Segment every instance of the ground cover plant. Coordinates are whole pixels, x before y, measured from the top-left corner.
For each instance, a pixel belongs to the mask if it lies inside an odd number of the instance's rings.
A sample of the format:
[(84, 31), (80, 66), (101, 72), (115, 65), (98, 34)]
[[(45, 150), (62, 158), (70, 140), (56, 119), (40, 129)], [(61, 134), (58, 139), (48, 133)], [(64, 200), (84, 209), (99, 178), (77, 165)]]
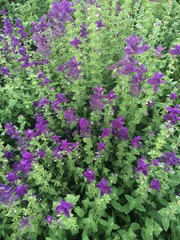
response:
[(178, 240), (180, 236), (180, 151), (180, 134), (179, 122), (180, 118), (179, 97), (179, 58), (180, 50), (179, 31), (180, 23), (178, 15), (180, 8), (178, 1), (164, 1), (160, 3), (147, 1), (89, 0), (64, 1), (45, 1), (45, 5), (51, 4), (48, 10), (40, 18), (33, 17), (33, 21), (26, 24), (24, 10), (19, 9), (12, 18), (5, 8), (1, 10), (3, 27), (0, 34), (0, 75), (0, 122), (0, 222), (0, 238), (6, 240), (29, 239), (56, 240), (60, 239), (127, 240)]

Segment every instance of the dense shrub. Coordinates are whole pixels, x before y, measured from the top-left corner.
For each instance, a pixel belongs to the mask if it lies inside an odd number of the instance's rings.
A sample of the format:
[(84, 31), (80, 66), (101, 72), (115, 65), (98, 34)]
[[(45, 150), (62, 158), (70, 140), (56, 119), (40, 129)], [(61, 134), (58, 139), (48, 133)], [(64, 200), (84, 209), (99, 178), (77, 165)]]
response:
[[(22, 10), (17, 19), (9, 19), (4, 10), (2, 11), (4, 27), (0, 36), (1, 41), (0, 94), (1, 101), (0, 114), (1, 121), (0, 158), (1, 169), (0, 196), (0, 214), (1, 224), (0, 235), (2, 239), (64, 239), (93, 239), (151, 240), (178, 239), (180, 235), (179, 221), (180, 201), (179, 177), (180, 173), (178, 148), (180, 144), (179, 125), (180, 116), (179, 101), (179, 58), (180, 48), (178, 36), (178, 16), (173, 14), (180, 9), (176, 1), (157, 3), (146, 1), (125, 1), (109, 0), (103, 1), (93, 0), (68, 2), (64, 0), (54, 2), (46, 14), (38, 19), (31, 19), (31, 30), (29, 23), (24, 26), (26, 9)], [(22, 21), (18, 18), (22, 16)]]

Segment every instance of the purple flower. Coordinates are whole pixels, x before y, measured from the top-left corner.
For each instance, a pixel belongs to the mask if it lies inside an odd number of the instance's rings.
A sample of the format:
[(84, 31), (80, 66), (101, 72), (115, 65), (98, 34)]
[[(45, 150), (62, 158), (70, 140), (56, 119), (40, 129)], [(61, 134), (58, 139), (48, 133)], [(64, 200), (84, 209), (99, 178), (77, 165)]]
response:
[(147, 81), (149, 85), (150, 84), (153, 85), (154, 89), (154, 92), (155, 94), (158, 90), (159, 85), (165, 83), (165, 81), (161, 79), (161, 78), (165, 75), (157, 72), (155, 73), (153, 78), (151, 78)]
[(17, 176), (15, 172), (9, 172), (6, 177), (6, 178), (9, 182), (14, 183), (15, 181), (19, 179), (19, 178), (18, 174)]
[(142, 145), (143, 144), (139, 141), (143, 139), (142, 138), (141, 136), (137, 136), (135, 137), (131, 140), (131, 144), (133, 148), (140, 148)]
[(153, 100), (149, 101), (145, 104), (150, 108), (154, 105), (154, 104)]
[(180, 45), (175, 45), (174, 48), (170, 49), (169, 52), (171, 55), (179, 55), (180, 53)]
[(83, 137), (85, 137), (89, 136), (89, 135), (91, 132), (90, 126), (88, 120), (84, 118), (79, 118), (79, 120), (78, 121), (81, 133), (82, 138)]
[(102, 92), (106, 90), (100, 86), (96, 87), (98, 88), (93, 88), (94, 95), (93, 93), (90, 97), (90, 102), (89, 102), (91, 106), (91, 109), (94, 111), (99, 110), (97, 111), (102, 111), (102, 109), (104, 105), (102, 100), (104, 97), (102, 93), (104, 93)]
[(0, 70), (0, 71), (4, 77), (6, 75), (9, 76), (10, 75), (9, 70), (9, 69), (5, 67), (1, 67)]
[(104, 27), (106, 26), (102, 23), (102, 19), (99, 19), (101, 20), (94, 22), (96, 23), (98, 28)]
[(156, 49), (155, 55), (158, 57), (162, 55), (162, 50), (163, 52), (166, 48), (167, 47), (158, 46)]
[(100, 195), (103, 196), (104, 194), (108, 194), (112, 193), (112, 188), (111, 187), (107, 185), (107, 181), (103, 178), (102, 178), (101, 182), (95, 186), (98, 187), (100, 190)]
[(142, 37), (136, 38), (136, 36), (134, 33), (129, 39), (125, 39), (126, 42), (128, 43), (126, 48), (123, 50), (128, 54), (140, 54), (146, 51), (151, 47), (149, 45), (148, 47), (146, 43), (141, 44), (143, 45), (139, 47), (138, 46), (142, 40)]
[(141, 172), (146, 176), (148, 176), (148, 167), (152, 164), (145, 164), (144, 159), (145, 161), (145, 157), (140, 158), (142, 159), (138, 159), (138, 165), (136, 169), (136, 172)]
[(71, 217), (70, 216), (70, 215), (69, 211), (73, 208), (73, 204), (71, 203), (66, 202), (63, 198), (60, 203), (61, 204), (56, 207), (56, 211), (57, 215), (59, 213), (66, 215), (67, 218)]
[(121, 5), (118, 3), (116, 7), (116, 11), (119, 12), (121, 11)]
[(111, 132), (111, 129), (109, 128), (104, 128), (102, 133), (101, 136), (103, 138), (109, 136)]
[(3, 153), (4, 153), (3, 157), (9, 159), (7, 160), (12, 160), (12, 159), (14, 156), (14, 152), (5, 150)]
[(74, 56), (73, 56), (71, 61), (70, 61), (65, 64), (65, 68), (66, 67), (68, 71), (66, 72), (66, 76), (69, 77), (71, 77), (76, 80), (78, 79), (80, 74), (81, 70), (78, 69), (78, 68), (81, 64), (81, 62), (77, 62)]
[(47, 215), (45, 219), (46, 222), (51, 225), (54, 218), (50, 215)]
[(172, 92), (170, 94), (170, 100), (173, 100), (178, 98), (177, 94)]
[(68, 109), (64, 111), (64, 117), (67, 121), (70, 126), (72, 123), (77, 121), (78, 119), (78, 117), (74, 114), (74, 110), (72, 108), (68, 108)]
[(158, 159), (153, 159), (153, 164), (154, 166), (158, 166), (160, 162), (160, 160)]
[(106, 143), (100, 142), (98, 144), (98, 152), (101, 152), (102, 150), (106, 150)]
[(163, 115), (165, 121), (170, 122), (171, 125), (174, 125), (178, 123), (176, 122), (180, 120), (180, 117), (176, 116), (179, 114), (180, 114), (180, 111), (178, 103), (174, 108), (172, 107), (168, 107), (166, 108), (169, 113), (164, 115), (164, 117)]
[(158, 190), (156, 191), (160, 190), (160, 184), (159, 180), (152, 180), (151, 183), (151, 187), (150, 185), (151, 189)]
[(23, 197), (24, 195), (28, 193), (28, 186), (27, 186), (23, 184), (22, 185), (18, 185), (14, 190), (14, 191), (19, 198)]
[(168, 153), (169, 152), (164, 152), (162, 158), (161, 156), (161, 161), (165, 162), (167, 166), (175, 166), (179, 164), (180, 162), (180, 158), (176, 157), (176, 152), (172, 152)]
[(11, 187), (7, 185), (3, 184), (0, 184), (0, 203), (5, 204), (3, 205), (8, 205), (13, 203), (17, 198), (18, 197), (13, 195), (13, 191)]
[(87, 29), (85, 25), (85, 23), (80, 26), (81, 28), (80, 33), (80, 37), (85, 38), (87, 38), (88, 33)]
[(65, 70), (65, 67), (63, 65), (59, 65), (57, 68), (57, 71), (61, 72)]
[(50, 103), (49, 99), (48, 101), (44, 96), (39, 102), (38, 104), (38, 108), (41, 108), (45, 106), (45, 105)]
[(37, 150), (36, 152), (38, 157), (39, 156), (40, 158), (44, 158), (44, 157), (46, 154), (46, 152), (42, 150)]
[(80, 47), (78, 45), (82, 43), (82, 41), (81, 41), (76, 37), (69, 43), (72, 45), (77, 49)]
[(23, 218), (21, 219), (23, 220), (21, 220), (19, 229), (21, 230), (25, 227), (27, 226), (31, 228), (32, 226), (29, 222), (29, 217), (28, 216)]
[(95, 173), (96, 172), (93, 172), (89, 169), (87, 169), (84, 173), (84, 177), (87, 178), (87, 182), (89, 183), (93, 181), (94, 179), (95, 181), (95, 175), (94, 177)]
[(128, 129), (122, 125), (124, 125), (124, 120), (123, 116), (120, 116), (116, 119), (111, 121), (112, 127), (112, 134), (116, 137), (120, 139), (126, 140), (128, 136)]

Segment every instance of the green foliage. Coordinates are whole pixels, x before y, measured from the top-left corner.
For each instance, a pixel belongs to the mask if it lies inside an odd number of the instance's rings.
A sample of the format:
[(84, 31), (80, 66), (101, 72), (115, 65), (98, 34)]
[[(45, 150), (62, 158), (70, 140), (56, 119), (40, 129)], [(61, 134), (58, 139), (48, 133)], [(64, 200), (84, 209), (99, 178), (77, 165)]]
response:
[[(28, 239), (64, 240), (68, 239), (99, 240), (152, 240), (174, 240), (179, 239), (180, 234), (179, 217), (180, 210), (179, 183), (180, 169), (179, 165), (167, 167), (161, 159), (164, 152), (176, 152), (179, 158), (180, 134), (179, 124), (168, 127), (163, 117), (167, 112), (166, 107), (180, 104), (179, 98), (172, 101), (169, 97), (171, 92), (179, 93), (179, 57), (168, 52), (175, 44), (179, 44), (178, 30), (179, 26), (179, 14), (180, 7), (177, 1), (163, 1), (159, 3), (146, 0), (138, 1), (128, 0), (124, 1), (112, 0), (101, 1), (97, 0), (97, 4), (90, 4), (85, 0), (75, 1), (73, 6), (76, 10), (73, 14), (74, 21), (67, 21), (65, 25), (65, 32), (60, 37), (52, 33), (49, 26), (43, 34), (48, 37), (51, 53), (47, 56), (36, 47), (37, 43), (33, 42), (30, 30), (31, 22), (38, 22), (39, 17), (48, 11), (53, 1), (29, 1), (7, 2), (6, 6), (12, 23), (16, 18), (20, 18), (29, 34), (27, 39), (21, 39), (18, 33), (18, 29), (14, 27), (14, 35), (26, 49), (30, 62), (48, 60), (47, 64), (22, 68), (19, 60), (22, 56), (18, 51), (18, 46), (14, 51), (11, 42), (11, 36), (1, 33), (5, 40), (0, 43), (1, 50), (7, 42), (10, 52), (1, 51), (0, 65), (9, 69), (10, 75), (0, 75), (0, 134), (0, 184), (6, 184), (14, 189), (15, 185), (24, 184), (28, 185), (28, 193), (11, 204), (3, 204), (0, 196), (0, 238), (5, 240)], [(126, 75), (118, 74), (117, 69), (110, 70), (106, 69), (125, 57), (124, 49), (126, 44), (125, 40), (134, 33), (152, 48), (142, 54), (134, 54), (133, 58), (149, 70), (144, 74), (145, 80), (141, 83), (142, 91), (137, 97), (131, 93), (131, 79), (134, 74)], [(14, 170), (14, 163), (19, 164), (22, 159), (23, 151), (27, 151), (33, 154), (34, 158), (30, 171), (25, 176), (21, 171), (17, 170), (20, 177), (14, 184), (8, 183), (7, 174)], [(103, 129), (112, 127), (112, 122), (120, 116), (124, 117), (124, 127), (128, 127), (128, 139), (116, 138), (111, 132), (109, 136), (101, 137)], [(103, 87), (105, 97), (112, 89), (118, 98), (110, 100), (104, 98), (104, 106), (101, 111), (92, 109), (90, 103), (94, 88)], [(73, 56), (81, 64), (78, 68), (80, 72), (78, 80), (68, 75), (66, 70), (57, 72), (57, 67), (71, 61)], [(83, 118), (88, 120), (91, 133), (84, 136), (76, 119), (69, 123), (65, 117), (65, 113), (69, 108), (73, 110), (78, 119)], [(158, 92), (154, 93), (152, 85), (148, 84), (147, 80), (153, 77), (155, 72), (161, 72), (165, 74), (163, 79), (167, 82), (159, 86)], [(56, 209), (62, 199), (73, 205), (69, 218), (64, 214), (57, 214)], [(112, 193), (101, 196), (97, 186), (103, 178), (107, 180), (107, 185), (112, 188)], [(11, 121), (19, 133), (20, 139), (11, 137), (7, 133), (4, 125)], [(147, 176), (137, 169), (138, 160), (145, 156), (145, 164), (149, 164)], [(66, 94), (68, 101), (59, 103), (60, 110), (52, 107), (58, 93)], [(37, 113), (48, 121), (47, 130), (38, 135), (38, 128), (43, 128), (43, 121), (37, 127)], [(86, 169), (91, 169), (95, 174), (96, 179), (89, 183), (83, 174)], [(136, 136), (141, 136), (142, 147), (136, 148), (132, 146), (131, 141)], [(38, 74), (42, 71), (51, 82), (46, 85), (41, 85), (42, 79), (38, 78)], [(68, 43), (77, 36), (82, 42), (77, 49)], [(72, 144), (78, 145), (72, 149), (62, 150), (62, 140)], [(87, 38), (80, 37), (79, 32), (84, 22), (88, 32)], [(34, 107), (34, 102), (40, 102), (44, 97), (51, 102), (41, 107)], [(160, 180), (160, 190), (155, 190), (150, 187), (153, 179)], [(160, 45), (166, 48), (160, 56), (155, 55), (156, 48)], [(27, 129), (35, 130), (37, 137), (27, 137)], [(106, 150), (98, 151), (98, 145), (101, 141), (106, 144)], [(20, 229), (24, 217), (29, 217), (29, 222), (24, 228)], [(14, 155), (12, 159), (5, 157), (5, 151), (13, 151)], [(105, 26), (98, 28), (96, 22), (101, 19)], [(61, 136), (59, 144), (52, 138), (57, 135)], [(52, 222), (44, 221), (48, 215), (53, 217)], [(36, 153), (40, 150), (45, 151), (45, 156), (41, 156)], [(116, 11), (116, 7), (121, 2), (121, 12)], [(161, 160), (157, 167), (153, 162), (154, 159)], [(153, 105), (148, 107), (149, 101), (153, 101)]]

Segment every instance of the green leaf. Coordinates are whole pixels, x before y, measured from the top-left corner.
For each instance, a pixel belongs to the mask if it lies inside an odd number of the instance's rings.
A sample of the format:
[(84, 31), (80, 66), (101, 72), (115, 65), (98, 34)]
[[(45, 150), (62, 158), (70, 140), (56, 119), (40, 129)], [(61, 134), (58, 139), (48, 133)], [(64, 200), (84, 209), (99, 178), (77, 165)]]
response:
[(83, 217), (84, 215), (84, 211), (78, 206), (74, 208), (74, 210), (77, 214), (79, 217)]
[(112, 206), (119, 212), (124, 212), (123, 207), (121, 204), (116, 201), (112, 200), (111, 203)]
[(170, 220), (164, 217), (162, 219), (162, 224), (165, 231), (167, 231), (169, 227), (170, 221)]

